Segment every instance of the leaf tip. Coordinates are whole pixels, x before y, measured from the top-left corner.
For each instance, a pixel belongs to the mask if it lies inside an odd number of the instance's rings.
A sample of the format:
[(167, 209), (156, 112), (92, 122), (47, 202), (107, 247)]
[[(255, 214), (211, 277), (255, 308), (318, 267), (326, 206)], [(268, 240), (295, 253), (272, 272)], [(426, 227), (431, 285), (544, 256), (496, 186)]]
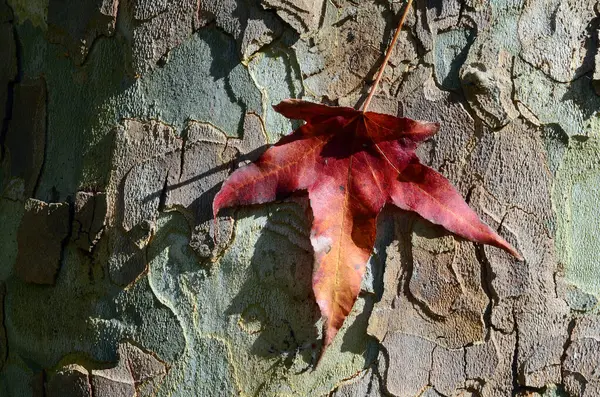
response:
[(440, 129), (440, 123), (438, 122), (423, 122), (424, 130), (425, 134), (432, 136), (436, 134)]
[(219, 191), (215, 196), (213, 200), (212, 207), (213, 215), (213, 217), (215, 220), (221, 208), (220, 195), (221, 191)]
[(317, 368), (322, 361), (325, 353), (328, 349), (338, 331), (337, 329), (329, 330), (328, 329), (327, 325), (324, 325), (323, 330), (323, 342), (317, 356), (315, 364), (313, 370)]
[(525, 260), (523, 256), (515, 249), (511, 246), (509, 246), (510, 248), (510, 250), (508, 251), (516, 260), (520, 262), (524, 262)]
[(219, 236), (218, 235), (218, 221), (217, 217), (219, 212), (223, 207), (221, 197), (221, 189), (215, 196), (213, 200), (212, 206), (213, 214), (213, 230), (214, 228), (213, 237), (213, 241), (216, 245)]
[(423, 141), (435, 135), (440, 129), (440, 122), (432, 122), (412, 120), (412, 132), (417, 136), (419, 141)]
[(521, 262), (525, 261), (524, 257), (509, 243), (503, 238), (496, 234), (495, 243), (494, 243), (490, 245), (494, 245), (497, 247), (502, 249), (514, 257), (517, 261)]
[(272, 105), (272, 108), (277, 112), (282, 114), (286, 111), (286, 107), (297, 105), (302, 101), (292, 98), (287, 98), (289, 99), (284, 99), (280, 102), (278, 104)]

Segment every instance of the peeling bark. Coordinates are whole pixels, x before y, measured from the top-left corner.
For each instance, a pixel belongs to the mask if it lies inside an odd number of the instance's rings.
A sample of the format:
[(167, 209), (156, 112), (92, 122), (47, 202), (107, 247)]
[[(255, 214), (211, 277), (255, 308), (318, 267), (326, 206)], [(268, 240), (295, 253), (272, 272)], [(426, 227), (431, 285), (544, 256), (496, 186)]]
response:
[(386, 210), (379, 220), (377, 240), (357, 304), (318, 367), (312, 368), (321, 342), (319, 313), (311, 291), (312, 253), (309, 242), (310, 208), (301, 194), (275, 204), (231, 210), (213, 223), (210, 206), (222, 180), (297, 126), (273, 112), (270, 106), (289, 96), (351, 106), (363, 99), (392, 33), (402, 2), (335, 0), (82, 1), (73, 6), (64, 1), (0, 0), (0, 355), (0, 396), (103, 396), (449, 396), (599, 396), (600, 222), (597, 215), (600, 180), (600, 2), (585, 0), (444, 0), (416, 1), (370, 109), (440, 123), (441, 131), (419, 149), (419, 157), (450, 179), (480, 216), (522, 252), (526, 262), (518, 263), (499, 250), (467, 243), (406, 212)]

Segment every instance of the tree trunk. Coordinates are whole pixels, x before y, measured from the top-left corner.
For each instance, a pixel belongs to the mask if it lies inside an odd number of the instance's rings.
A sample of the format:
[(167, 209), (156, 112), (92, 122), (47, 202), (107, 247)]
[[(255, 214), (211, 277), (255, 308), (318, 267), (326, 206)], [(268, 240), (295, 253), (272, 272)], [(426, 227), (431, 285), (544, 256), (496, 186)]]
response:
[(358, 302), (317, 368), (313, 367), (321, 345), (321, 321), (311, 288), (310, 206), (303, 195), (277, 203), (229, 210), (212, 223), (211, 200), (226, 176), (298, 125), (275, 113), (270, 106), (289, 96), (354, 107), (364, 96), (380, 63), (404, 2), (335, 0), (2, 0), (0, 7), (0, 145), (0, 396), (410, 396), (600, 396), (600, 320), (597, 300), (600, 295), (600, 219), (596, 214), (600, 196), (600, 57), (598, 39), (600, 4), (589, 0), (416, 0), (370, 110), (442, 123), (441, 131), (418, 150), (422, 160), (450, 178), (477, 213), (523, 253), (526, 261), (519, 263), (498, 249), (461, 240), (411, 214), (387, 207), (379, 217), (377, 242)]

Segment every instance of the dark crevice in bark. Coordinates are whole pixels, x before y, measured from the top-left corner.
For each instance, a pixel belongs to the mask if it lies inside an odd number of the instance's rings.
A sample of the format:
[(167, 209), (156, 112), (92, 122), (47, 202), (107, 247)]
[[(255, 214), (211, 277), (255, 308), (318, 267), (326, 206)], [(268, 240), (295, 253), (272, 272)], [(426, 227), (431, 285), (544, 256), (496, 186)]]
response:
[(168, 182), (169, 178), (168, 171), (164, 181), (162, 189), (161, 189), (159, 202), (158, 209), (159, 212), (163, 212), (165, 209), (166, 204), (167, 196), (169, 189)]
[(432, 375), (434, 363), (434, 354), (437, 348), (439, 348), (439, 345), (435, 344), (430, 353), (430, 359), (431, 365), (428, 371), (427, 384), (428, 386), (432, 386)]
[(94, 387), (91, 377), (91, 373), (92, 372), (88, 373), (88, 385), (90, 392), (90, 397), (95, 397), (97, 394)]
[(446, 318), (432, 311), (425, 302), (423, 302), (414, 296), (410, 289), (410, 282), (413, 275), (415, 260), (412, 248), (411, 233), (410, 233), (405, 236), (407, 241), (403, 246), (407, 248), (402, 250), (401, 255), (403, 267), (402, 281), (399, 284), (399, 290), (398, 295), (404, 295), (411, 304), (422, 316), (431, 320), (443, 322)]
[(499, 301), (499, 297), (493, 287), (492, 282), (496, 276), (485, 254), (484, 246), (480, 244), (475, 244), (475, 252), (477, 260), (480, 264), (481, 286), (488, 299), (488, 303), (482, 317), (486, 329), (493, 329), (492, 320), (492, 311), (494, 304)]
[(0, 127), (0, 162), (4, 160), (5, 154), (5, 149), (4, 144), (6, 135), (8, 130), (8, 126), (12, 115), (13, 98), (14, 94), (13, 92), (14, 88), (14, 83), (9, 83), (7, 86), (7, 93), (8, 93), (6, 102), (5, 107), (6, 108), (5, 113), (6, 116), (2, 122), (2, 124)]
[[(517, 100), (517, 88), (515, 82), (515, 75), (516, 77), (515, 69), (517, 56), (512, 56), (511, 60), (510, 73), (510, 78), (511, 90), (510, 97), (512, 104), (519, 113), (518, 118), (525, 119), (521, 113), (518, 106), (519, 100)], [(524, 106), (529, 110), (525, 105), (526, 104), (520, 103)]]
[[(15, 49), (16, 62), (17, 66), (17, 71), (15, 79), (9, 82), (6, 88), (7, 92), (7, 97), (5, 105), (5, 117), (0, 127), (0, 162), (4, 160), (5, 156), (5, 141), (9, 126), (12, 116), (14, 104), (14, 91), (16, 84), (20, 83), (23, 77), (22, 54), (22, 46), (19, 40), (17, 31), (14, 25), (12, 27)], [(8, 54), (4, 55), (8, 58)], [(4, 62), (7, 62), (6, 57)]]
[(375, 368), (377, 369), (376, 373), (380, 381), (380, 390), (384, 396), (394, 396), (387, 388), (387, 383), (384, 381), (388, 379), (388, 375), (390, 363), (390, 357), (387, 349), (383, 345), (381, 340), (379, 344), (379, 349), (380, 357), (385, 361), (383, 374), (380, 373), (381, 361), (380, 359), (377, 360)]
[(375, 377), (374, 373), (372, 373), (371, 378), (370, 376), (369, 382), (367, 386), (367, 393), (370, 394), (372, 392), (373, 388), (373, 384)]
[(586, 27), (586, 37), (584, 45), (586, 52), (582, 63), (579, 68), (575, 71), (575, 75), (581, 74), (580, 77), (589, 76), (594, 73), (594, 68), (599, 69), (600, 65), (595, 65), (595, 60), (596, 52), (600, 44), (600, 39), (596, 33), (600, 27), (600, 16), (597, 16), (590, 20), (590, 21)]
[(567, 329), (567, 334), (568, 336), (563, 345), (563, 352), (560, 359), (561, 367), (561, 380), (564, 385), (566, 371), (563, 368), (564, 363), (567, 358), (567, 351), (573, 341), (573, 331), (576, 325), (577, 320), (576, 318), (572, 318), (569, 323)]
[(4, 145), (10, 121), (12, 118), (12, 113), (14, 98), (14, 90), (15, 82), (9, 82), (7, 86), (7, 99), (5, 105), (5, 117), (0, 128), (0, 162), (4, 160), (5, 156), (5, 147)]
[[(532, 63), (519, 54), (518, 56), (520, 61), (521, 61), (529, 66), (533, 69), (541, 73), (554, 84), (565, 85), (571, 85), (575, 82), (583, 78), (587, 78), (589, 79), (592, 77), (590, 76), (591, 70), (584, 73), (569, 81), (560, 81), (548, 74), (543, 71), (537, 66)], [(510, 78), (513, 80), (518, 77), (513, 74)]]
[(519, 365), (518, 361), (519, 355), (519, 335), (518, 324), (515, 315), (514, 308), (513, 310), (514, 331), (515, 337), (515, 344), (513, 354), (512, 365), (511, 363), (512, 383), (513, 388), (511, 396), (516, 397), (522, 389), (520, 384), (519, 373)]
[(33, 391), (34, 396), (45, 397), (47, 396), (46, 389), (45, 384), (46, 386), (47, 378), (47, 372), (43, 369), (40, 374), (39, 385), (40, 389), (38, 394), (35, 393), (36, 391), (34, 386)]
[(323, 4), (321, 8), (321, 14), (319, 18), (318, 27), (319, 30), (323, 28), (325, 24), (326, 16), (327, 6), (329, 2), (327, 1), (323, 1)]
[(582, 374), (574, 372), (569, 372), (569, 375), (576, 379), (580, 386), (580, 390), (579, 391), (581, 392), (580, 396), (585, 396), (589, 395), (585, 393), (586, 391), (588, 381)]
[(39, 188), (46, 165), (48, 146), (48, 125), (49, 127), (48, 119), (49, 121), (48, 90), (46, 81), (43, 77), (42, 81), (44, 82), (44, 93), (45, 91), (44, 99), (45, 103), (44, 105), (45, 111), (44, 126), (44, 141), (43, 156), (41, 165), (33, 188), (32, 197), (37, 197), (41, 199), (41, 200), (45, 200), (45, 197), (39, 197), (38, 192)]
[(180, 160), (179, 175), (177, 179), (178, 183), (181, 183), (181, 178), (183, 174), (184, 170), (184, 163), (186, 148), (188, 141), (187, 131), (186, 134), (182, 137), (182, 141), (180, 155)]
[(74, 203), (70, 199), (72, 198), (68, 197), (69, 214), (68, 227), (68, 231), (65, 237), (61, 242), (61, 247), (59, 260), (59, 264), (55, 278), (59, 275), (62, 268), (65, 260), (66, 252), (68, 246), (70, 242), (73, 231), (73, 227), (75, 211)]
[(0, 302), (2, 302), (2, 306), (1, 310), (2, 314), (2, 318), (0, 320), (0, 325), (2, 328), (2, 332), (5, 338), (4, 342), (4, 347), (5, 349), (3, 357), (0, 357), (0, 372), (1, 374), (6, 364), (6, 362), (9, 356), (9, 347), (7, 330), (6, 323), (8, 319), (6, 309), (6, 297), (7, 293), (6, 289), (6, 285), (4, 281), (0, 281)]

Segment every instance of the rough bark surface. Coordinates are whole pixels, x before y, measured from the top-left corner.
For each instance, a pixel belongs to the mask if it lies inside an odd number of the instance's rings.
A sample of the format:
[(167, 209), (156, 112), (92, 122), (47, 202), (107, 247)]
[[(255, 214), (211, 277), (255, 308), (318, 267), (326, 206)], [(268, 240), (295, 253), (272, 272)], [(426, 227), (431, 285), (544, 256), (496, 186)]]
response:
[(210, 202), (230, 171), (252, 159), (295, 126), (270, 108), (288, 96), (353, 106), (363, 97), (390, 38), (403, 2), (334, 0), (83, 0), (74, 5), (64, 0), (0, 0), (0, 397), (8, 396), (397, 396), (600, 396), (600, 264), (600, 219), (596, 213), (600, 198), (600, 2), (593, 0), (416, 0), (371, 110), (441, 123), (441, 131), (420, 149), (419, 157), (450, 179), (477, 212), (524, 255), (525, 263), (518, 263), (499, 250), (462, 241), (406, 212), (385, 210), (358, 303), (318, 367), (311, 370), (321, 342), (319, 312), (311, 292), (312, 252), (309, 241), (310, 210), (306, 198), (224, 212), (217, 222), (218, 238), (215, 243)]

